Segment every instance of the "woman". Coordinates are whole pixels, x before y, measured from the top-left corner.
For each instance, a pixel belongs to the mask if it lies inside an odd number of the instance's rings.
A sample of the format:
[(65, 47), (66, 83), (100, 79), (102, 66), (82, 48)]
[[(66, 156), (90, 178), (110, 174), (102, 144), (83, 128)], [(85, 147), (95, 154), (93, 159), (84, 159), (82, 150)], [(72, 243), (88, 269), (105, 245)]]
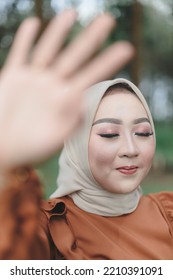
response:
[(36, 164), (46, 160), (57, 152), (62, 146), (63, 142), (79, 124), (83, 109), (83, 91), (94, 83), (113, 75), (130, 60), (134, 53), (134, 49), (129, 42), (116, 42), (101, 52), (97, 52), (109, 34), (115, 28), (115, 19), (106, 13), (97, 17), (71, 42), (63, 47), (68, 35), (73, 27), (78, 14), (73, 10), (67, 10), (52, 19), (47, 27), (37, 41), (40, 23), (39, 19), (35, 18), (26, 19), (21, 25), (15, 36), (13, 44), (5, 65), (1, 70), (0, 83), (0, 207), (0, 259), (28, 259), (49, 257), (49, 248), (45, 243), (45, 234), (40, 228), (40, 215), (40, 207), (42, 195), (40, 183), (32, 168)]
[[(60, 171), (57, 182), (59, 187), (52, 195), (51, 199), (42, 203), (41, 213), (37, 211), (40, 201), (40, 184), (35, 174), (30, 171), (30, 181), (26, 174), (20, 174), (21, 181), (25, 186), (25, 191), (19, 190), (18, 184), (9, 197), (9, 201), (14, 200), (18, 210), (11, 216), (4, 205), (7, 213), (4, 225), (7, 229), (7, 235), (4, 239), (4, 253), (3, 258), (24, 259), (95, 259), (173, 259), (173, 193), (165, 192), (143, 196), (140, 184), (150, 169), (155, 151), (155, 133), (152, 118), (146, 102), (142, 94), (136, 86), (127, 80), (123, 79), (116, 79), (99, 83), (91, 87), (86, 93), (87, 109), (83, 123), (70, 140), (66, 142), (60, 158)], [(16, 241), (11, 251), (10, 237), (13, 241), (15, 236)], [(8, 217), (13, 221), (7, 224)], [(7, 198), (2, 204), (8, 204)]]
[(43, 211), (48, 219), (49, 237), (53, 242), (50, 258), (81, 259), (173, 259), (173, 194), (165, 192), (143, 196), (141, 191), (140, 184), (150, 169), (154, 155), (155, 147), (155, 135), (153, 122), (149, 109), (143, 96), (136, 86), (123, 78), (99, 83), (89, 89), (87, 93), (88, 107), (83, 125), (66, 144), (60, 158), (60, 173), (57, 181), (58, 187), (50, 200), (43, 205)]

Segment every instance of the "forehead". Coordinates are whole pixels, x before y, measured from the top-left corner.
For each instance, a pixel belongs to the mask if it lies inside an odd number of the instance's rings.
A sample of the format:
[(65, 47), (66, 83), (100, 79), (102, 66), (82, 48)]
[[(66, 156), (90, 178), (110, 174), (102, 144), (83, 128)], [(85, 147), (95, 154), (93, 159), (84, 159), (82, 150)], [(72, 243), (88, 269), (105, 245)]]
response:
[(98, 108), (95, 116), (95, 120), (100, 118), (107, 117), (114, 117), (122, 119), (130, 118), (147, 117), (147, 113), (142, 103), (139, 99), (135, 94), (130, 92), (126, 89), (117, 88), (112, 91), (107, 93), (102, 99)]

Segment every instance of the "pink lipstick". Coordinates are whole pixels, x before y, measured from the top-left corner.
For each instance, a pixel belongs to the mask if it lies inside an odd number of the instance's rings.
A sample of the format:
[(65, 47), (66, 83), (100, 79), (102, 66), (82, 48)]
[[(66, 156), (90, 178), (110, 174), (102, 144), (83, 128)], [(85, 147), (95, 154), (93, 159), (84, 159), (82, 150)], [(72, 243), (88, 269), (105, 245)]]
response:
[(136, 173), (138, 168), (137, 166), (122, 166), (115, 169), (117, 170), (121, 173), (127, 175), (132, 175)]

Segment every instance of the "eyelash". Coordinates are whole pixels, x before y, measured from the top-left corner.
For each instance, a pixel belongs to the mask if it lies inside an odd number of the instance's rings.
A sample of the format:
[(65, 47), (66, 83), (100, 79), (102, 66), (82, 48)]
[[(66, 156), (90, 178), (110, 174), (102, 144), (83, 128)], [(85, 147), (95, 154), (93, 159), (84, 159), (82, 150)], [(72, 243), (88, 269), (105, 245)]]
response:
[[(120, 135), (118, 134), (97, 134), (100, 136), (104, 138), (116, 138)], [(149, 133), (151, 132), (148, 132), (144, 133), (135, 133), (136, 136), (144, 137), (148, 137), (154, 134), (152, 133), (154, 132)]]
[(152, 134), (153, 136), (153, 132), (149, 133), (151, 132), (147, 132), (143, 133), (135, 133), (136, 136), (147, 137), (151, 136)]
[(118, 137), (120, 135), (118, 134), (97, 134), (100, 136), (104, 138), (111, 138)]

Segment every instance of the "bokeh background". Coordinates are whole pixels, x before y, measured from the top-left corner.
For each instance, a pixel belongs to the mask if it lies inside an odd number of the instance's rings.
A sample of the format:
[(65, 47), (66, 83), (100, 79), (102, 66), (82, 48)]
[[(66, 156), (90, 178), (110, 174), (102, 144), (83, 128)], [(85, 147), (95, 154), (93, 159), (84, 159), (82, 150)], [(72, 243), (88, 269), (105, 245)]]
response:
[[(3, 65), (13, 40), (14, 35), (21, 21), (28, 16), (38, 16), (42, 22), (42, 31), (52, 17), (52, 16), (61, 12), (65, 9), (73, 7), (78, 11), (78, 20), (68, 38), (69, 42), (77, 34), (98, 14), (105, 12), (109, 12), (115, 16), (117, 20), (117, 27), (105, 43), (103, 48), (109, 45), (111, 42), (119, 40), (128, 40), (132, 42), (136, 49), (136, 55), (132, 62), (117, 75), (109, 78), (121, 77), (128, 78), (138, 86), (145, 96), (149, 104), (154, 120), (156, 129), (157, 143), (156, 155), (154, 161), (153, 166), (148, 176), (142, 184), (144, 193), (155, 192), (162, 190), (173, 190), (173, 1), (171, 0), (72, 0), (7, 0), (5, 1), (0, 1), (0, 67), (4, 66)], [(51, 192), (56, 188), (56, 179), (58, 172), (58, 154), (48, 161), (36, 167), (45, 187), (45, 197), (48, 197)]]

